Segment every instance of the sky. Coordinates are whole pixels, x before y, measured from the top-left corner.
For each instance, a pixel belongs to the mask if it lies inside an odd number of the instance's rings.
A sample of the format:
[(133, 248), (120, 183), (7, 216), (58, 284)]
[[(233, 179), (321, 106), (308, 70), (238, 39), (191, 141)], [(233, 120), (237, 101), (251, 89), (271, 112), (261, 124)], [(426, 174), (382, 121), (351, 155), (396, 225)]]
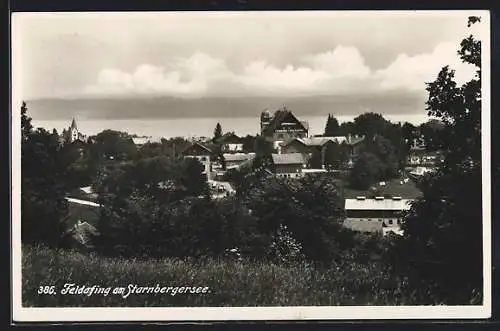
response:
[(464, 81), (472, 75), (473, 68), (460, 62), (456, 52), (462, 39), (471, 33), (478, 34), (478, 27), (467, 28), (467, 17), (475, 13), (466, 11), (388, 12), (362, 11), (355, 12), (301, 11), (295, 12), (231, 12), (39, 13), (15, 13), (12, 21), (13, 47), (13, 87), (21, 98), (27, 100), (45, 98), (120, 98), (162, 96), (186, 99), (213, 97), (270, 97), (281, 98), (321, 96), (337, 96), (354, 101), (367, 95), (379, 95), (394, 100), (394, 108), (401, 99), (425, 99), (425, 82), (432, 81), (443, 66), (448, 65), (457, 70), (457, 81)]

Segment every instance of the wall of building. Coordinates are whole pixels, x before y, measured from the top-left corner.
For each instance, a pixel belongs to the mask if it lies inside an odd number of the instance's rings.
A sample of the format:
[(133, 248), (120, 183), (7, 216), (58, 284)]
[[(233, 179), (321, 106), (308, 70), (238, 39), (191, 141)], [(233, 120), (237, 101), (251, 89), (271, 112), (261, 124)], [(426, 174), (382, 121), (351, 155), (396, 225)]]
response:
[(388, 227), (399, 229), (402, 223), (402, 218), (398, 217), (380, 217), (373, 216), (369, 217), (363, 217), (359, 218), (355, 217), (346, 217), (346, 219), (352, 222), (379, 222)]
[(287, 145), (282, 147), (280, 151), (284, 154), (291, 153), (309, 153), (308, 148), (308, 147), (304, 145), (297, 141), (293, 141)]
[(223, 145), (223, 151), (226, 152), (239, 152), (243, 150), (243, 144), (239, 143), (229, 143)]
[(277, 130), (273, 132), (272, 140), (282, 140), (284, 141), (296, 138), (304, 138), (308, 135), (305, 131), (301, 130)]

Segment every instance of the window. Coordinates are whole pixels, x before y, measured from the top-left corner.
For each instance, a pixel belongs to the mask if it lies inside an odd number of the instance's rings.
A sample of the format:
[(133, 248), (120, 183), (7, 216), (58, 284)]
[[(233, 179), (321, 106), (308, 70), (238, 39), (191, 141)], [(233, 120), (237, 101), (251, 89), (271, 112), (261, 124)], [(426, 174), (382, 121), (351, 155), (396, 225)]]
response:
[(393, 220), (391, 219), (389, 219), (388, 222), (391, 226), (393, 224)]
[(371, 219), (368, 219), (368, 221), (371, 221)]
[(377, 221), (381, 222), (384, 220), (380, 219)]

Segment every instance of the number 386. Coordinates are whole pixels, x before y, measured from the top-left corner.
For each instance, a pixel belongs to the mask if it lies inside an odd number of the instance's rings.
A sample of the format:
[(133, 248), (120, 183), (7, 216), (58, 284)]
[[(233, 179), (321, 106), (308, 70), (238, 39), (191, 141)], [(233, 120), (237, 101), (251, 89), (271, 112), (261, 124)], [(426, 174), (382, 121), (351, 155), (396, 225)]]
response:
[(55, 292), (55, 286), (40, 286), (38, 289), (38, 294), (54, 294)]

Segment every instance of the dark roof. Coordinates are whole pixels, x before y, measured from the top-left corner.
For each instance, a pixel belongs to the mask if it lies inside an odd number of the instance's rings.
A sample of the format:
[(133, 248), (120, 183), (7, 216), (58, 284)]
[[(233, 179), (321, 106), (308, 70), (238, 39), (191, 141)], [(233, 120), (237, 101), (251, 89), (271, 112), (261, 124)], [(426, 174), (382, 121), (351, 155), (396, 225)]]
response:
[(216, 142), (219, 143), (240, 143), (242, 142), (242, 138), (238, 136), (233, 132), (228, 132), (221, 136)]
[(72, 130), (73, 128), (76, 129), (77, 129), (77, 127), (75, 119), (73, 117), (71, 125)]
[(308, 130), (303, 123), (296, 118), (291, 111), (290, 111), (286, 109), (280, 109), (275, 112), (273, 117), (272, 117), (271, 121), (267, 127), (264, 132), (264, 134), (266, 134), (274, 132), (277, 128), (286, 118), (290, 116), (306, 131)]
[(375, 185), (378, 191), (377, 194), (370, 190), (357, 190), (344, 186), (343, 190), (344, 198), (348, 199), (351, 198), (355, 198), (358, 196), (364, 196), (367, 198), (374, 196), (398, 196), (404, 199), (415, 199), (421, 197), (422, 193), (415, 182), (411, 180), (405, 179), (394, 179), (396, 180), (386, 181), (384, 186), (376, 184)]
[(213, 154), (212, 150), (202, 144), (198, 142), (195, 142), (193, 143), (182, 151), (181, 154), (184, 155), (191, 155), (189, 154), (185, 154), (187, 153), (191, 150), (197, 148), (198, 148), (210, 154)]

